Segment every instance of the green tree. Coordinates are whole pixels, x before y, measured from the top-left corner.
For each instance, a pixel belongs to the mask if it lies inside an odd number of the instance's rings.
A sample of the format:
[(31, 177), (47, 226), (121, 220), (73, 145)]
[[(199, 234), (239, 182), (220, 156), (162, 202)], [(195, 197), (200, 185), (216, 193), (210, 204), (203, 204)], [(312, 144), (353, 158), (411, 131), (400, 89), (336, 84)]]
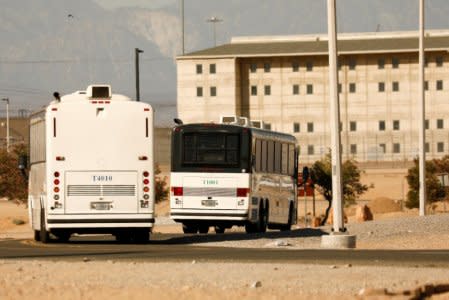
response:
[[(446, 195), (444, 187), (440, 183), (438, 179), (437, 175), (443, 173), (449, 173), (449, 156), (446, 156), (441, 159), (434, 159), (430, 161), (426, 161), (425, 167), (426, 169), (426, 198), (428, 202), (434, 202), (443, 199)], [(414, 166), (409, 169), (406, 177), (409, 187), (409, 191), (407, 195), (406, 208), (419, 208), (419, 160), (415, 158), (414, 162)]]
[[(311, 168), (314, 176), (314, 183), (318, 190), (328, 202), (328, 206), (326, 210), (325, 216), (322, 221), (321, 225), (325, 224), (329, 215), (332, 203), (332, 172), (331, 155), (329, 152), (325, 157), (313, 164)], [(362, 184), (360, 181), (361, 172), (353, 160), (346, 160), (342, 166), (342, 170), (343, 200), (345, 204), (353, 203), (361, 195), (370, 188), (366, 185)]]
[(18, 168), (18, 159), (21, 154), (26, 154), (27, 152), (25, 145), (16, 145), (9, 154), (5, 149), (0, 149), (0, 197), (5, 197), (10, 200), (15, 199), (25, 202), (27, 198), (27, 181), (23, 175)]

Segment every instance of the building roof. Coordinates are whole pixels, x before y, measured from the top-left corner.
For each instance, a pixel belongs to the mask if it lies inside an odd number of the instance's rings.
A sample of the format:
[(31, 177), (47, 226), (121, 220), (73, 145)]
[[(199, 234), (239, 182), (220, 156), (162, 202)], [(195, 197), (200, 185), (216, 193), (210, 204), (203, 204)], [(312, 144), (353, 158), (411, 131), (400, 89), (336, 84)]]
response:
[[(287, 56), (328, 55), (328, 44), (327, 35), (304, 35), (302, 36), (254, 37), (250, 37), (232, 38), (231, 43), (190, 53), (183, 56), (179, 56), (178, 59), (228, 57)], [(417, 52), (419, 44), (418, 32), (392, 32), (389, 33), (342, 34), (338, 36), (337, 46), (339, 54), (364, 54), (368, 53)], [(424, 41), (424, 46), (427, 51), (449, 51), (449, 31), (428, 31)]]

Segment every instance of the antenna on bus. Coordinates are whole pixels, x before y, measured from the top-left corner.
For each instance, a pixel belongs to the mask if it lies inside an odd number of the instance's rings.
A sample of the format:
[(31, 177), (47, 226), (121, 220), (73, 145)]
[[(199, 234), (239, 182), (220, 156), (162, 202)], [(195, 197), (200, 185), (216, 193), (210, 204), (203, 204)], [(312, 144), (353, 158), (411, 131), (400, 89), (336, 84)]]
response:
[(60, 96), (59, 92), (54, 92), (53, 95), (56, 101), (60, 102), (61, 98), (60, 100)]
[(174, 118), (174, 122), (178, 125), (183, 125), (183, 121), (182, 120), (178, 118)]

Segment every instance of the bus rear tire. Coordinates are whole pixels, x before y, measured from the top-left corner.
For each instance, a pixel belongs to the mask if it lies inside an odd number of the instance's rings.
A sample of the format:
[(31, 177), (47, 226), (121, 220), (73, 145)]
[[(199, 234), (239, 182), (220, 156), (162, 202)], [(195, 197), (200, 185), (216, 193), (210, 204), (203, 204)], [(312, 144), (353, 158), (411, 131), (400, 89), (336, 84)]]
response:
[(200, 225), (198, 229), (199, 233), (202, 234), (207, 234), (209, 231), (209, 225)]
[(45, 213), (43, 209), (41, 209), (41, 215), (40, 226), (39, 237), (41, 242), (44, 243), (48, 243), (50, 240), (50, 234), (47, 230), (45, 226)]
[(293, 223), (294, 213), (293, 208), (293, 204), (290, 204), (289, 211), (288, 219), (288, 223), (283, 225), (281, 225), (279, 229), (282, 231), (290, 231)]
[(219, 226), (215, 226), (214, 229), (216, 234), (223, 234), (225, 231), (225, 227)]
[(191, 224), (189, 224), (183, 223), (182, 229), (183, 227), (183, 232), (186, 234), (194, 234), (198, 232), (198, 226)]
[(135, 243), (140, 244), (145, 244), (149, 242), (150, 237), (150, 233), (148, 229), (146, 227), (145, 229), (139, 230), (133, 233), (133, 239)]
[(245, 224), (245, 229), (246, 233), (262, 233), (266, 232), (268, 220), (268, 213), (269, 213), (267, 204), (266, 209), (261, 203), (259, 206), (259, 214), (258, 219), (256, 223), (249, 223)]
[(38, 230), (34, 230), (34, 240), (39, 242), (40, 240), (40, 231)]
[(71, 233), (67, 232), (60, 232), (56, 234), (53, 235), (56, 235), (58, 242), (68, 242), (71, 236)]

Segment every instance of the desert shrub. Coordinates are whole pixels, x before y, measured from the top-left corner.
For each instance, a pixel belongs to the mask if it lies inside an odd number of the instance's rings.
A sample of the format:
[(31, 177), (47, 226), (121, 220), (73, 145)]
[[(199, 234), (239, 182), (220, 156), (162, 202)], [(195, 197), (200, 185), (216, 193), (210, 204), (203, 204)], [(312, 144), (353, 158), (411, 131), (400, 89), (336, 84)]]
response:
[(169, 191), (167, 184), (167, 178), (165, 175), (162, 179), (160, 176), (158, 176), (161, 172), (160, 168), (158, 164), (156, 164), (155, 169), (155, 197), (156, 203), (158, 203), (167, 199)]
[(25, 202), (27, 198), (27, 181), (23, 175), (18, 168), (18, 159), (21, 154), (26, 154), (27, 151), (25, 145), (16, 145), (9, 154), (5, 149), (0, 149), (0, 197), (5, 197), (11, 200), (14, 199)]

